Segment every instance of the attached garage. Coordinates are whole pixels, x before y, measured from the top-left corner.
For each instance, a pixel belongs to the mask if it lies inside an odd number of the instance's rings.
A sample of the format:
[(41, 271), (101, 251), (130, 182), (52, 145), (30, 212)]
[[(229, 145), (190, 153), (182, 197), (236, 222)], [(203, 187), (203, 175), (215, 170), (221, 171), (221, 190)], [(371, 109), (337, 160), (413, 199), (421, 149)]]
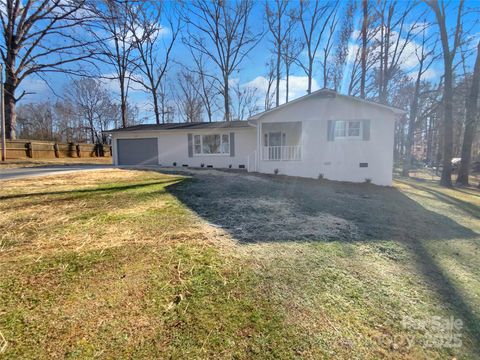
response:
[(138, 138), (136, 139), (117, 139), (118, 165), (158, 165), (158, 138)]
[(162, 166), (227, 168), (246, 169), (249, 162), (248, 158), (254, 157), (256, 145), (256, 130), (255, 126), (246, 121), (232, 121), (228, 122), (190, 123), (141, 124), (110, 131), (112, 135), (112, 156), (114, 165), (155, 165)]

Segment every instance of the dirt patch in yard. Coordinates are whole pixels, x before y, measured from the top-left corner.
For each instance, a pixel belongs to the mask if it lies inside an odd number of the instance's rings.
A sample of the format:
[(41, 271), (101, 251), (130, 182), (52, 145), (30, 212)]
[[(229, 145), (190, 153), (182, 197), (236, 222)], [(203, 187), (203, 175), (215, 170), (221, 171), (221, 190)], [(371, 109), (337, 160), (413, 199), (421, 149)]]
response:
[(249, 242), (255, 242), (259, 237), (265, 241), (304, 240), (323, 240), (342, 239), (349, 240), (356, 239), (359, 231), (355, 225), (344, 219), (323, 213), (316, 215), (308, 215), (296, 210), (295, 203), (287, 201), (286, 199), (258, 198), (253, 202), (249, 199), (233, 198), (212, 199), (209, 206), (200, 200), (194, 208), (202, 214), (209, 211), (210, 207), (216, 209), (225, 207), (230, 210), (221, 215), (222, 219), (212, 225), (223, 227), (237, 239)]
[[(458, 237), (459, 233), (467, 237), (476, 236), (474, 232), (443, 216), (423, 207), (396, 189), (366, 184), (357, 184), (266, 175), (255, 175), (232, 171), (177, 169), (171, 171), (191, 175), (192, 179), (167, 188), (179, 199), (209, 223), (226, 231), (236, 240), (248, 243), (259, 242), (306, 241), (348, 241), (392, 239), (404, 241), (410, 241), (419, 238), (449, 239)], [(431, 224), (437, 224), (436, 231), (432, 232)]]

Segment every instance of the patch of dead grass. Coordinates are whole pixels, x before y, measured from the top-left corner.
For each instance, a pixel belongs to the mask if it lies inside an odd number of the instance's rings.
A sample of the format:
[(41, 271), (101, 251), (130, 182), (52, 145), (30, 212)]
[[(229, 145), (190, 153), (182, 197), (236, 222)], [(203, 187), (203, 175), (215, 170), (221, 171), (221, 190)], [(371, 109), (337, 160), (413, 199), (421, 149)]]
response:
[[(31, 254), (35, 256), (53, 255), (50, 252), (78, 249), (88, 250), (121, 245), (128, 242), (135, 243), (152, 241), (152, 237), (136, 231), (134, 227), (128, 227), (127, 224), (137, 221), (142, 221), (142, 216), (150, 212), (163, 211), (175, 201), (167, 196), (160, 196), (140, 201), (129, 195), (125, 196), (115, 188), (139, 184), (138, 197), (144, 188), (163, 192), (164, 186), (179, 180), (178, 176), (165, 176), (157, 174), (134, 171), (108, 170), (103, 172), (88, 171), (79, 176), (72, 174), (35, 179), (27, 179), (6, 181), (0, 197), (5, 196), (6, 200), (0, 202), (0, 210), (1, 248), (3, 253)], [(109, 191), (118, 192), (118, 196), (111, 196)], [(138, 189), (132, 188), (133, 196)], [(178, 208), (178, 203), (172, 206)], [(19, 193), (18, 189), (25, 191)]]

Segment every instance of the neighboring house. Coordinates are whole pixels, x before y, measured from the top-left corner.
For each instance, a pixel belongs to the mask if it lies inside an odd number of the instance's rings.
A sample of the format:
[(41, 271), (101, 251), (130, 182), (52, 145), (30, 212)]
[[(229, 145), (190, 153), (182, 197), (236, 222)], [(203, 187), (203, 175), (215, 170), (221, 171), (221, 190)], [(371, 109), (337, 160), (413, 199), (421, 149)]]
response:
[(111, 131), (113, 139), (113, 157), (115, 165), (149, 165), (230, 168), (244, 168), (248, 171), (313, 178), (323, 178), (342, 181), (361, 182), (369, 181), (379, 185), (392, 185), (394, 125), (396, 117), (404, 114), (403, 110), (340, 94), (328, 89), (321, 89), (273, 109), (253, 116), (247, 121), (200, 123), (182, 123), (155, 125), (140, 125)]

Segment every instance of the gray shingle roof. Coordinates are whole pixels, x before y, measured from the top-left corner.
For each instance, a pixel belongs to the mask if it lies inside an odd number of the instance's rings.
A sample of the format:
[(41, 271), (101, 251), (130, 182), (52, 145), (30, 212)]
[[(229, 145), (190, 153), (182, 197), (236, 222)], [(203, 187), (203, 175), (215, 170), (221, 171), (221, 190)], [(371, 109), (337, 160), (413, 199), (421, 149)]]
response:
[(181, 130), (186, 129), (190, 130), (201, 129), (206, 129), (229, 128), (229, 129), (236, 128), (247, 128), (253, 126), (247, 121), (232, 121), (228, 122), (222, 121), (224, 122), (207, 122), (185, 123), (178, 123), (156, 124), (143, 124), (131, 126), (124, 128), (115, 129), (107, 131), (111, 133), (116, 132), (144, 131), (155, 130)]
[(340, 94), (333, 90), (325, 88), (322, 88), (311, 93), (292, 100), (287, 103), (283, 103), (277, 107), (258, 113), (250, 117), (248, 120), (253, 121), (257, 120), (263, 116), (270, 113), (278, 111), (284, 108), (313, 97), (328, 98), (332, 98), (339, 97), (354, 101), (360, 102), (371, 106), (380, 107), (384, 109), (389, 110), (398, 115), (406, 114), (406, 111), (390, 106), (385, 105), (375, 102), (368, 100), (362, 99), (358, 97)]

